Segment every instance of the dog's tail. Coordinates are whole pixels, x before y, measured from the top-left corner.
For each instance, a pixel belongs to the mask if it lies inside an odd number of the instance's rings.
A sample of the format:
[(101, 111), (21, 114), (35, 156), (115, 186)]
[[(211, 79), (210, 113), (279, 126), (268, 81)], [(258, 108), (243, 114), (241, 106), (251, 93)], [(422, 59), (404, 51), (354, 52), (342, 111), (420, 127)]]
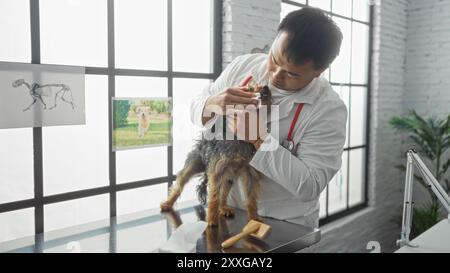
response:
[(196, 188), (197, 196), (199, 201), (202, 205), (206, 205), (207, 201), (207, 188), (208, 178), (205, 172), (200, 180), (201, 180), (200, 184), (198, 184)]

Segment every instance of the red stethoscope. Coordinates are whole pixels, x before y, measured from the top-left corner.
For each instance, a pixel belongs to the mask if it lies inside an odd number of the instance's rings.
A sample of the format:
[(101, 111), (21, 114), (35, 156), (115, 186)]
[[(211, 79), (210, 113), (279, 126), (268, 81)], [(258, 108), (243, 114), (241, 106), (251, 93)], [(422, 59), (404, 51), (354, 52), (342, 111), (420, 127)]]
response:
[(294, 156), (297, 156), (297, 150), (299, 143), (295, 144), (292, 138), (292, 134), (295, 127), (295, 125), (302, 110), (304, 105), (304, 103), (301, 103), (297, 105), (297, 107), (295, 115), (291, 123), (288, 135), (286, 140), (283, 141), (281, 145), (285, 148), (289, 150)]
[[(285, 148), (289, 150), (294, 156), (297, 156), (297, 150), (299, 143), (295, 144), (292, 138), (292, 134), (295, 127), (295, 125), (302, 110), (305, 103), (301, 103), (297, 105), (296, 113), (291, 123), (287, 138), (286, 140), (283, 140), (281, 145)], [(243, 82), (240, 86), (244, 86), (248, 84), (253, 78), (250, 74)]]

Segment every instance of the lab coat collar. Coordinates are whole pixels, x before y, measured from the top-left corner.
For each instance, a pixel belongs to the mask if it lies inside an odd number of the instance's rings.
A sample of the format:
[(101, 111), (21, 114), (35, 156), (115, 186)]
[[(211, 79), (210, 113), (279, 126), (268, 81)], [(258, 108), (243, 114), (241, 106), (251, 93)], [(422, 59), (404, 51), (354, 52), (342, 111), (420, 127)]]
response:
[(314, 78), (307, 86), (300, 90), (296, 92), (296, 94), (293, 99), (294, 102), (299, 103), (313, 104), (315, 100), (319, 94), (319, 78)]
[[(290, 102), (301, 103), (313, 104), (314, 101), (318, 95), (318, 92), (319, 78), (314, 78), (308, 85), (301, 89), (297, 91), (293, 92), (292, 98), (291, 98)], [(281, 89), (278, 88), (270, 84), (269, 83), (269, 88), (272, 89), (277, 89), (286, 92), (285, 90)]]
[[(279, 108), (279, 120), (287, 116), (288, 116), (295, 104), (305, 103), (306, 104), (313, 104), (316, 99), (319, 95), (320, 78), (314, 78), (308, 85), (302, 89), (295, 92), (291, 99), (280, 103)], [(271, 88), (276, 88), (271, 85), (268, 86)]]

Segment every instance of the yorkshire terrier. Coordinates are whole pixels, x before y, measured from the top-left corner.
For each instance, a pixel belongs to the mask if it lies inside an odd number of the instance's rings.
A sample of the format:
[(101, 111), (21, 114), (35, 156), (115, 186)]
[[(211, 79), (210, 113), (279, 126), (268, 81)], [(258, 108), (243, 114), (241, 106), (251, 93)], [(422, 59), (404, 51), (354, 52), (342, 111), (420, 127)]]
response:
[[(234, 209), (227, 206), (227, 200), (232, 184), (240, 178), (243, 184), (246, 194), (247, 200), (246, 204), (247, 214), (249, 219), (260, 220), (257, 214), (257, 202), (260, 190), (261, 173), (252, 167), (249, 163), (256, 152), (256, 148), (250, 143), (240, 140), (217, 140), (219, 139), (208, 140), (203, 137), (195, 144), (194, 148), (188, 155), (183, 168), (177, 175), (176, 183), (171, 188), (168, 199), (159, 206), (164, 211), (171, 210), (174, 204), (188, 181), (194, 176), (203, 173), (202, 179), (201, 183), (197, 186), (197, 193), (199, 201), (204, 205), (207, 203), (208, 210), (206, 220), (210, 226), (218, 225), (219, 215), (230, 217), (234, 215)], [(266, 105), (269, 113), (272, 102), (272, 97), (269, 88), (265, 86), (247, 84), (245, 89), (249, 92), (259, 93), (259, 98), (262, 105)], [(226, 124), (226, 117), (224, 116), (224, 124)], [(225, 136), (226, 126), (223, 127)]]

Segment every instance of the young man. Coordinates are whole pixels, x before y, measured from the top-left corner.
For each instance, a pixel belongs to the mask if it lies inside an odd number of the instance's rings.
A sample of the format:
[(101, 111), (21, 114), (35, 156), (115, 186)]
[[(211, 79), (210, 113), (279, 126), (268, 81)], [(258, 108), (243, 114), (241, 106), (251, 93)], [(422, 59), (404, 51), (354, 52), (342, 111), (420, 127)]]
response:
[[(341, 157), (346, 136), (347, 109), (337, 93), (333, 91), (328, 81), (319, 75), (329, 66), (339, 53), (342, 35), (336, 24), (319, 9), (306, 7), (288, 14), (279, 25), (277, 35), (268, 54), (249, 54), (238, 57), (225, 69), (217, 80), (209, 86), (191, 102), (191, 118), (193, 123), (208, 129), (214, 125), (218, 126), (222, 119), (217, 117), (224, 114), (227, 105), (248, 104), (257, 104), (253, 94), (246, 92), (240, 85), (248, 75), (252, 75), (255, 81), (262, 84), (267, 84), (272, 93), (273, 104), (278, 106), (279, 115), (276, 121), (269, 122), (278, 122), (278, 132), (263, 133), (256, 140), (244, 139), (255, 146), (257, 150), (250, 164), (264, 175), (261, 186), (262, 191), (258, 204), (258, 215), (285, 220), (310, 227), (318, 227), (319, 211), (319, 196), (327, 184), (341, 167)], [(235, 182), (229, 196), (228, 205), (245, 209), (245, 194)], [(227, 127), (233, 132), (242, 127), (248, 126), (242, 117), (235, 119), (228, 119)], [(262, 149), (262, 144), (275, 143), (271, 149)]]

